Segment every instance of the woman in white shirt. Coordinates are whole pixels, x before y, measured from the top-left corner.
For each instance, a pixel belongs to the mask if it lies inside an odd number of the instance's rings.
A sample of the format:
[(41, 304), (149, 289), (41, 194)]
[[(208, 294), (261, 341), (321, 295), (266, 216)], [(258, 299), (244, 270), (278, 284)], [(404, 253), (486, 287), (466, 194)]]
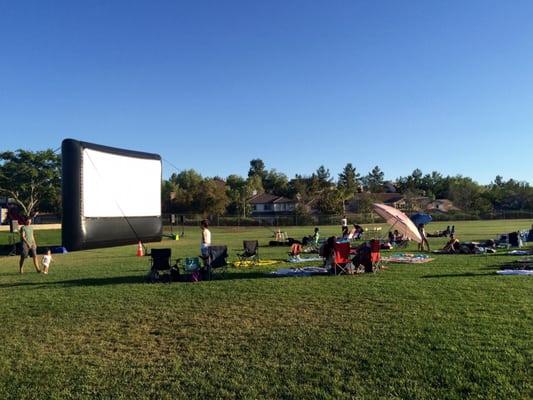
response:
[(209, 229), (208, 228), (208, 222), (207, 220), (203, 220), (201, 224), (201, 227), (202, 233), (200, 250), (202, 256), (205, 257), (208, 255), (208, 249), (211, 244), (211, 233)]

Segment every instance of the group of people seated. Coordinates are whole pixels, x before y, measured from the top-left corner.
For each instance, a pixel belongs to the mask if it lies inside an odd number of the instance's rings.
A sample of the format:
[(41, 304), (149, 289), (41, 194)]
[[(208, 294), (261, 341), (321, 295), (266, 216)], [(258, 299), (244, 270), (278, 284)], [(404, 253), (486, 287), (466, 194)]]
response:
[(444, 246), (440, 253), (457, 254), (481, 254), (491, 252), (495, 252), (496, 245), (496, 241), (492, 240), (487, 240), (483, 242), (460, 242), (458, 238), (453, 234), (451, 234), (449, 240)]
[[(364, 268), (364, 272), (373, 272), (373, 265), (371, 254), (376, 252), (379, 253), (381, 244), (379, 240), (373, 240), (369, 242), (364, 242), (354, 248), (350, 249), (351, 264), (357, 268), (361, 267)], [(341, 243), (337, 237), (331, 235), (321, 247), (319, 252), (320, 256), (324, 257), (324, 267), (330, 270), (334, 268), (335, 261), (336, 256), (335, 251), (335, 247), (336, 243)]]
[[(351, 238), (360, 237), (364, 231), (361, 226), (354, 224), (353, 229), (349, 233), (343, 232), (343, 236), (330, 236), (324, 241), (320, 242), (320, 232), (318, 227), (315, 228), (313, 234), (303, 238), (301, 242), (296, 240), (292, 243), (288, 254), (292, 258), (299, 258), (302, 253), (308, 251), (309, 246), (316, 246), (316, 249), (320, 256), (324, 258), (324, 268), (332, 269), (335, 262), (335, 248), (337, 243), (345, 243), (349, 242)], [(372, 270), (372, 263), (370, 257), (372, 242), (377, 248), (373, 250), (378, 252), (381, 244), (380, 240), (375, 240), (368, 243), (364, 242), (355, 248), (351, 248), (349, 257), (353, 257), (352, 263), (357, 266), (363, 266), (367, 272)], [(399, 237), (401, 236), (396, 231)]]
[(389, 243), (391, 247), (393, 247), (406, 244), (406, 243), (409, 239), (404, 237), (404, 235), (400, 233), (396, 228), (394, 231), (389, 231), (388, 234), (388, 243)]
[(364, 230), (361, 226), (357, 224), (353, 224), (353, 226), (350, 230), (347, 225), (342, 227), (342, 231), (341, 240), (347, 241), (354, 240), (359, 240), (361, 239), (364, 232)]

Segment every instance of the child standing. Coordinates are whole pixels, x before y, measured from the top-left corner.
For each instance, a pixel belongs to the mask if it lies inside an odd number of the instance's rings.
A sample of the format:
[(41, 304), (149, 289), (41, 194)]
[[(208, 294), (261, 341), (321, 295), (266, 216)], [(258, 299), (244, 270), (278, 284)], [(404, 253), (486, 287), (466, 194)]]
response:
[(44, 268), (43, 272), (44, 274), (48, 274), (49, 267), (51, 262), (53, 261), (50, 248), (49, 250), (48, 248), (47, 251), (45, 255), (43, 256), (42, 260), (42, 264)]

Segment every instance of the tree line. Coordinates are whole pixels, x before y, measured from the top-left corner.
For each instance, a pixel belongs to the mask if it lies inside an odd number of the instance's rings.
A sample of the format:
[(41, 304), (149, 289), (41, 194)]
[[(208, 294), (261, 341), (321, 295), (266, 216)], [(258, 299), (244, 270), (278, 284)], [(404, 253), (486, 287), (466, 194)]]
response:
[[(481, 215), (497, 211), (533, 211), (533, 188), (529, 183), (497, 176), (489, 185), (481, 185), (471, 178), (459, 175), (447, 176), (435, 171), (425, 174), (418, 168), (409, 175), (386, 181), (384, 172), (377, 166), (363, 176), (352, 163), (348, 163), (335, 178), (323, 164), (309, 175), (296, 175), (292, 178), (273, 168), (267, 169), (262, 159), (251, 159), (247, 177), (234, 174), (224, 177), (204, 177), (193, 169), (186, 169), (172, 174), (169, 178), (162, 181), (162, 208), (164, 212), (213, 216), (231, 215), (243, 217), (249, 216), (251, 211), (249, 201), (254, 194), (268, 193), (293, 199), (297, 204), (296, 212), (304, 214), (312, 208), (322, 214), (333, 215), (344, 213), (346, 205), (356, 197), (358, 201), (359, 212), (366, 212), (377, 193), (396, 192), (408, 198), (424, 196), (430, 199), (449, 199), (462, 211), (475, 215)], [(23, 213), (29, 215), (36, 212), (61, 212), (60, 186), (61, 182), (61, 160), (59, 155), (49, 149), (35, 152), (24, 150), (0, 152), (0, 196), (12, 198)]]
[(446, 176), (436, 171), (424, 174), (420, 169), (415, 169), (409, 176), (401, 176), (392, 181), (385, 180), (385, 174), (378, 165), (366, 174), (362, 175), (352, 163), (347, 163), (337, 177), (332, 176), (329, 169), (322, 165), (309, 175), (296, 175), (292, 178), (274, 169), (267, 169), (262, 159), (253, 159), (246, 177), (231, 175), (225, 178), (219, 177), (203, 177), (195, 170), (189, 169), (172, 174), (170, 178), (163, 182), (162, 198), (164, 211), (176, 213), (194, 213), (206, 215), (238, 215), (244, 217), (248, 216), (251, 210), (247, 201), (255, 193), (268, 193), (293, 199), (298, 204), (297, 212), (306, 213), (311, 207), (322, 214), (337, 215), (346, 212), (345, 206), (353, 199), (357, 197), (358, 212), (367, 212), (373, 200), (373, 194), (388, 192), (396, 192), (407, 198), (425, 197), (431, 200), (438, 199), (449, 199), (458, 208), (464, 212), (474, 215), (482, 215), (497, 211), (533, 211), (533, 188), (529, 183), (511, 179), (505, 180), (499, 175), (488, 185), (479, 184), (471, 178), (459, 175), (455, 176)]

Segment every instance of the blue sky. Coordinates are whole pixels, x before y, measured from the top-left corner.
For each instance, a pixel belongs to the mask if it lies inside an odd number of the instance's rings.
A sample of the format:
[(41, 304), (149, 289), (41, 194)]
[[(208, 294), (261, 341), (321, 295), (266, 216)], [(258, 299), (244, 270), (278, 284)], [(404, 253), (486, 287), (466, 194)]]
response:
[[(155, 152), (180, 169), (193, 168), (206, 176), (247, 173), (251, 158), (262, 158), (268, 168), (275, 168), (289, 175), (310, 174), (322, 163), (335, 175), (350, 161), (363, 175), (378, 164), (390, 180), (417, 169), (470, 176), (482, 183), (489, 183), (497, 174), (533, 182), (533, 1), (276, 1), (0, 1), (0, 149), (28, 148), (35, 150), (59, 147), (63, 138), (70, 137), (106, 145)], [(169, 175), (176, 170), (166, 162), (163, 174)]]

